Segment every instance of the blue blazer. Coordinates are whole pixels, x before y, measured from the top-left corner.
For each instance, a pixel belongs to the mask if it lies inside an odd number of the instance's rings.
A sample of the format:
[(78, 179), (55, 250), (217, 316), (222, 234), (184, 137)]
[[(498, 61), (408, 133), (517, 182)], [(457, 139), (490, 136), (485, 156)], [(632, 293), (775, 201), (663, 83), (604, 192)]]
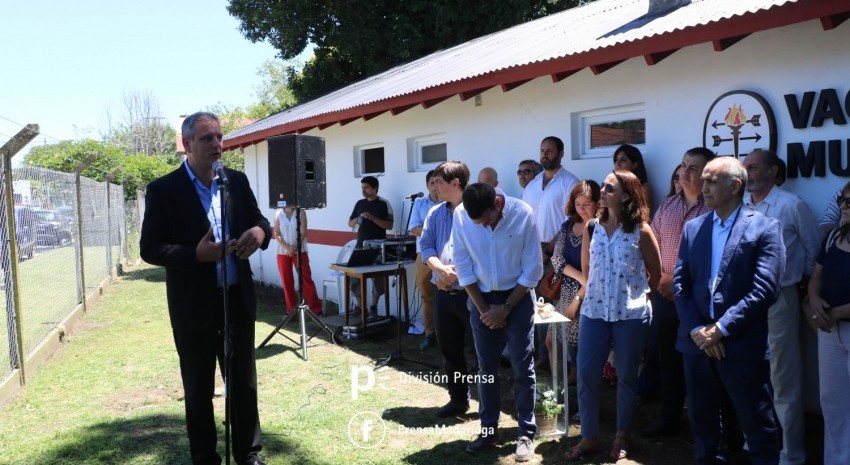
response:
[[(713, 212), (694, 218), (684, 226), (674, 278), (675, 302), (680, 321), (676, 349), (685, 354), (698, 354), (703, 353), (692, 340), (689, 333), (694, 329), (718, 321), (729, 334), (722, 339), (729, 359), (764, 359), (769, 355), (767, 313), (770, 306), (777, 300), (785, 264), (785, 247), (783, 242), (781, 223), (743, 205), (733, 225), (722, 255), (716, 286), (713, 294), (708, 287), (711, 270)], [(714, 319), (710, 315), (709, 306), (710, 298), (714, 303)]]

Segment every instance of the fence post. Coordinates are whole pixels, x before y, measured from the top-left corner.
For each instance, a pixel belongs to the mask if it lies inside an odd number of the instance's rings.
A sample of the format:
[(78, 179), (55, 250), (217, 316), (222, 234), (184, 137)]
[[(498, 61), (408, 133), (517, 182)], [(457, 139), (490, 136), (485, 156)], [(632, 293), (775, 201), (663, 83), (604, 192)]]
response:
[(121, 168), (117, 167), (107, 175), (106, 180), (107, 217), (107, 253), (108, 273), (111, 279), (115, 278), (114, 270), (116, 269), (113, 262), (112, 251), (112, 219), (113, 215), (110, 189), (111, 185), (111, 181), (117, 177), (121, 170)]
[(77, 251), (79, 270), (81, 293), (80, 299), (83, 306), (83, 311), (87, 312), (86, 303), (86, 297), (84, 255), (83, 242), (84, 244), (82, 221), (83, 221), (82, 208), (81, 173), (97, 159), (97, 154), (91, 154), (74, 169), (76, 195), (78, 240), (77, 243)]
[(128, 201), (126, 196), (127, 186), (133, 175), (127, 175), (122, 182), (122, 196), (124, 200), (123, 210), (124, 214), (122, 229), (123, 233), (122, 253), (125, 264), (129, 263), (129, 243), (127, 213), (126, 215)]
[[(10, 363), (14, 369), (16, 362), (20, 375), (20, 385), (26, 384), (25, 369), (25, 355), (23, 351), (23, 340), (20, 304), (17, 240), (15, 222), (14, 199), (11, 162), (12, 157), (39, 134), (39, 126), (35, 124), (28, 124), (0, 148), (0, 154), (3, 160), (3, 184), (6, 218), (6, 239), (2, 245), (8, 248), (10, 260), (9, 267), (4, 273), (4, 277), (6, 293), (6, 306), (7, 314), (14, 322), (14, 331), (8, 326)], [(8, 296), (10, 289), (12, 296)]]

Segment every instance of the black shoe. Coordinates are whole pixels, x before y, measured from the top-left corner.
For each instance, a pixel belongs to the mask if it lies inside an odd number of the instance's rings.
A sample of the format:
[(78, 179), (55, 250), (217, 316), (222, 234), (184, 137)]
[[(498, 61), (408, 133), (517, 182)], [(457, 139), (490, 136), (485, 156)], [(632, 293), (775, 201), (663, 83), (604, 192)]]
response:
[(493, 430), (486, 433), (484, 432), (480, 433), (477, 438), (466, 447), (466, 451), (470, 453), (476, 453), (494, 446), (498, 443), (498, 430), (494, 428), (490, 428)]
[(642, 433), (642, 437), (649, 439), (653, 439), (668, 438), (678, 436), (680, 432), (679, 428), (667, 427), (662, 426), (648, 430)]
[(419, 346), (419, 351), (422, 352), (434, 345), (435, 341), (435, 335), (436, 334), (432, 333), (424, 336), (423, 340)]
[(373, 319), (377, 319), (379, 315), (378, 316), (378, 311), (377, 307), (373, 305), (369, 307), (368, 313), (368, 317), (370, 320)]
[(448, 403), (438, 409), (435, 413), (436, 416), (440, 418), (445, 418), (452, 417), (465, 414), (469, 409), (469, 402), (463, 402), (449, 401)]

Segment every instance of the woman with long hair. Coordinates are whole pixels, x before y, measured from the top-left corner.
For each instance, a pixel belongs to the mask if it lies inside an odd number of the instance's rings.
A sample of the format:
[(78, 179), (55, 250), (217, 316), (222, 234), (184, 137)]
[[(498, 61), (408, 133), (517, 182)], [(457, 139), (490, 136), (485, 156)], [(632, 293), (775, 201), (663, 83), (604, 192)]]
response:
[(681, 165), (677, 165), (674, 169), (671, 175), (670, 186), (669, 191), (667, 195), (668, 198), (674, 195), (678, 194), (682, 191), (682, 187), (680, 181), (681, 172), (685, 169)]
[(850, 366), (850, 289), (847, 285), (850, 274), (850, 209), (850, 181), (842, 189), (837, 199), (840, 212), (841, 225), (828, 234), (823, 243), (808, 285), (809, 307), (805, 312), (806, 319), (818, 333), (818, 354), (820, 389), (820, 398), (824, 420), (824, 465), (850, 464), (850, 448), (846, 447), (850, 439), (850, 398), (850, 376), (847, 371)]
[(613, 156), (614, 170), (624, 170), (629, 171), (635, 174), (640, 182), (646, 206), (651, 211), (653, 207), (653, 196), (642, 154), (638, 148), (629, 144), (623, 144), (616, 149)]
[(577, 183), (572, 189), (564, 209), (568, 218), (562, 225), (558, 234), (551, 261), (556, 275), (563, 275), (560, 297), (555, 310), (571, 319), (566, 325), (566, 331), (563, 331), (561, 325), (549, 325), (549, 332), (546, 338), (546, 345), (550, 355), (550, 366), (554, 366), (555, 360), (551, 358), (553, 339), (553, 331), (556, 335), (556, 340), (559, 344), (566, 338), (570, 362), (568, 382), (574, 382), (576, 357), (578, 341), (578, 315), (581, 302), (584, 296), (585, 279), (581, 269), (581, 247), (585, 224), (596, 216), (600, 194), (600, 187), (595, 181), (585, 180)]
[(631, 427), (637, 392), (638, 371), (650, 329), (651, 311), (649, 292), (657, 287), (661, 269), (659, 247), (648, 223), (649, 213), (640, 181), (633, 172), (617, 169), (608, 175), (601, 187), (600, 211), (598, 223), (591, 234), (586, 227), (582, 239), (582, 270), (586, 280), (586, 293), (580, 311), (579, 339), (577, 373), (579, 410), (582, 440), (564, 455), (568, 461), (580, 460), (588, 453), (597, 449), (599, 428), (599, 391), (602, 378), (602, 368), (612, 345), (616, 354), (615, 365), (617, 376), (617, 432), (610, 451), (610, 458), (615, 461), (628, 457), (627, 435)]

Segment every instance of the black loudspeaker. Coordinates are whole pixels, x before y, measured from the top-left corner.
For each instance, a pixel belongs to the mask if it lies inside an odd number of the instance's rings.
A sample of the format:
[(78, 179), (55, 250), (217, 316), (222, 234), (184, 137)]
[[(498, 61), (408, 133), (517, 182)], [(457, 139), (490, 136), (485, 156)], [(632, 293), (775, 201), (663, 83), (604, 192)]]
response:
[(282, 208), (288, 206), (295, 206), (307, 209), (312, 208), (324, 208), (327, 202), (326, 179), (325, 138), (306, 135), (284, 135), (267, 139), (268, 145), (269, 205), (272, 208)]

